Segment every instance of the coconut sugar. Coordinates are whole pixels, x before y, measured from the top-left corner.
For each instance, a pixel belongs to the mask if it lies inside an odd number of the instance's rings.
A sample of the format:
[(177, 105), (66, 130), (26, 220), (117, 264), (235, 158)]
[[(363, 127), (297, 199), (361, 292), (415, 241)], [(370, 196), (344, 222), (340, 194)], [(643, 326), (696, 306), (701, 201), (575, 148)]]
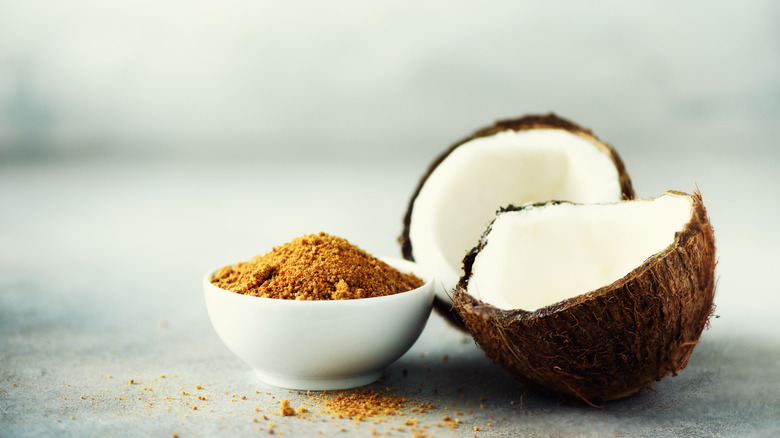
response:
[(389, 393), (378, 391), (370, 387), (363, 387), (350, 390), (325, 391), (318, 393), (307, 393), (312, 399), (334, 418), (362, 419), (377, 416), (389, 416), (403, 414), (404, 410), (415, 403), (415, 401)]
[(270, 298), (298, 300), (341, 300), (385, 296), (407, 291), (420, 287), (424, 282), (412, 274), (405, 274), (351, 244), (347, 240), (320, 232), (299, 237), (247, 262), (240, 262), (232, 266), (225, 266), (212, 275), (210, 281), (220, 288), (247, 295)]

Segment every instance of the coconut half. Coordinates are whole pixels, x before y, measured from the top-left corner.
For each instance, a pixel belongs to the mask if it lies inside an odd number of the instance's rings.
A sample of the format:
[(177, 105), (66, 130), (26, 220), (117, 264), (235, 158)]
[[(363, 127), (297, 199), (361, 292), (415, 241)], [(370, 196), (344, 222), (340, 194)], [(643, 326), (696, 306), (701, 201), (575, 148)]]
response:
[(573, 395), (591, 403), (626, 397), (650, 387), (651, 383), (684, 368), (712, 312), (715, 286), (715, 248), (713, 231), (699, 193), (668, 192), (657, 198), (593, 205), (555, 202), (502, 209), (464, 260), (464, 273), (454, 294), (455, 307), (470, 332), (489, 357), (521, 379), (550, 390)]
[(433, 273), (439, 286), (436, 292), (436, 307), (448, 314), (452, 304), (450, 295), (463, 272), (461, 264), (464, 256), (474, 245), (500, 206), (554, 200), (564, 200), (581, 203), (615, 202), (634, 198), (634, 191), (622, 161), (614, 149), (594, 136), (590, 131), (553, 114), (528, 116), (513, 120), (500, 121), (453, 145), (432, 163), (413, 194), (405, 214), (403, 232), (399, 239), (404, 258), (417, 262)]

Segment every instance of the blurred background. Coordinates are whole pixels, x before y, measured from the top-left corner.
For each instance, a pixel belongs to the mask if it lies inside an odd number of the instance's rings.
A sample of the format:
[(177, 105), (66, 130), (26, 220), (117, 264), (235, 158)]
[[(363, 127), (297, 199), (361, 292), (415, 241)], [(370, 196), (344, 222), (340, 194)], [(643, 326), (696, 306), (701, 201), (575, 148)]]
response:
[[(746, 290), (769, 295), (768, 274), (779, 264), (776, 191), (780, 186), (780, 3), (775, 1), (533, 2), (498, 1), (483, 5), (437, 1), (391, 2), (149, 1), (0, 1), (0, 220), (5, 278), (13, 282), (38, 269), (41, 254), (62, 259), (58, 281), (89, 264), (120, 284), (136, 283), (139, 270), (171, 281), (171, 289), (192, 294), (189, 284), (208, 266), (261, 252), (301, 234), (322, 230), (342, 236), (375, 254), (400, 255), (396, 241), (408, 200), (429, 163), (449, 145), (497, 119), (552, 111), (592, 130), (621, 153), (640, 197), (656, 196), (669, 189), (703, 192), (719, 241), (721, 281), (718, 302), (754, 315), (763, 311), (740, 295)], [(122, 294), (107, 294), (112, 304)]]
[[(258, 254), (301, 235), (325, 230), (377, 255), (401, 256), (397, 239), (409, 198), (429, 163), (451, 144), (498, 119), (551, 111), (586, 127), (620, 151), (639, 197), (657, 196), (667, 190), (701, 191), (714, 227), (719, 258), (716, 318), (693, 357), (690, 385), (668, 383), (680, 392), (658, 398), (664, 413), (638, 424), (691, 424), (691, 418), (705, 418), (700, 427), (762, 424), (777, 431), (780, 288), (773, 274), (780, 265), (780, 202), (780, 2), (775, 0), (713, 1), (450, 1), (338, 2), (238, 0), (210, 1), (0, 0), (0, 380), (0, 429), (15, 423), (26, 435), (58, 435), (39, 419), (62, 411), (62, 394), (51, 390), (68, 382), (97, 388), (100, 375), (128, 376), (174, 374), (199, 383), (216, 361), (232, 371), (215, 378), (252, 385), (257, 382), (215, 337), (203, 304), (201, 282), (207, 270)], [(413, 354), (445, 355), (503, 376), (465, 337), (434, 315)], [(107, 427), (117, 416), (110, 406), (83, 427)], [(124, 425), (159, 435), (157, 420), (141, 429), (131, 415)], [(598, 419), (596, 436), (617, 435)], [(643, 406), (622, 418), (658, 412)], [(565, 417), (550, 419), (550, 424), (569, 423)], [(176, 416), (163, 419), (165, 424), (180, 424)], [(717, 428), (699, 434), (720, 435)], [(738, 427), (735, 436), (751, 435)]]
[[(119, 247), (141, 259), (153, 247), (191, 266), (194, 253), (210, 261), (263, 250), (301, 234), (323, 230), (357, 240), (363, 247), (385, 254), (400, 254), (395, 240), (408, 199), (429, 162), (451, 144), (497, 119), (551, 111), (589, 128), (620, 151), (639, 196), (656, 196), (669, 189), (702, 191), (715, 226), (723, 261), (729, 261), (749, 281), (761, 283), (753, 273), (771, 271), (777, 264), (776, 201), (760, 207), (778, 188), (780, 121), (780, 3), (775, 1), (533, 2), (498, 1), (483, 5), (438, 1), (394, 2), (146, 1), (0, 1), (0, 185), (5, 236), (5, 268), (32, 266), (38, 254), (84, 255), (85, 260)], [(143, 236), (154, 236), (149, 246), (137, 245)]]
[(3, 162), (62, 159), (128, 158), (189, 160), (237, 157), (269, 160), (338, 158), (369, 160), (435, 154), (450, 143), (493, 120), (534, 112), (554, 111), (592, 129), (627, 155), (650, 151), (654, 154), (685, 153), (705, 158), (714, 151), (741, 156), (771, 152), (780, 132), (780, 4), (770, 0), (673, 2), (564, 1), (538, 2), (499, 1), (484, 5), (431, 1), (407, 2), (281, 2), (230, 0), (219, 2), (173, 0), (168, 2), (75, 0), (69, 1), (0, 1), (0, 158)]

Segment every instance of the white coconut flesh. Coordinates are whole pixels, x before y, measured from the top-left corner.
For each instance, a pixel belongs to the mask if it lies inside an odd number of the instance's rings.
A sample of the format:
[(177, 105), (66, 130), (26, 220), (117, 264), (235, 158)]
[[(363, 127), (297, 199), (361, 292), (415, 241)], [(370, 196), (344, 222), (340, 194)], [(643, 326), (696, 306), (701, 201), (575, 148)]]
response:
[(530, 311), (556, 303), (611, 284), (625, 276), (653, 255), (663, 250), (673, 243), (675, 236), (691, 219), (692, 202), (687, 196), (665, 195), (653, 200), (641, 200), (605, 205), (550, 204), (499, 214), (485, 238), (486, 243), (474, 260), (471, 277), (468, 282), (467, 292), (480, 300), (506, 310), (519, 309)]
[(581, 203), (614, 202), (621, 200), (622, 193), (617, 169), (611, 158), (591, 142), (562, 129), (537, 129), (524, 131), (505, 131), (492, 136), (475, 139), (456, 148), (436, 168), (429, 176), (414, 202), (409, 231), (414, 260), (435, 273), (439, 288), (436, 295), (450, 302), (449, 294), (462, 274), (462, 261), (466, 253), (475, 246), (486, 227), (494, 218), (497, 210), (502, 206), (552, 200), (565, 200)]

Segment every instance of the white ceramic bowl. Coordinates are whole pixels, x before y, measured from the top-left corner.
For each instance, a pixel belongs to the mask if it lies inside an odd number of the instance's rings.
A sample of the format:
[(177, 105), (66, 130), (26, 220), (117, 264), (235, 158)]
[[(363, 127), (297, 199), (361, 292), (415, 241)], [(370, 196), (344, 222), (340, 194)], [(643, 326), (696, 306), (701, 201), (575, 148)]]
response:
[(203, 280), (207, 310), (216, 332), (229, 349), (253, 368), (260, 380), (272, 385), (292, 389), (315, 390), (343, 389), (365, 385), (376, 381), (388, 365), (402, 356), (413, 344), (422, 332), (431, 310), (434, 291), (432, 278), (411, 262), (398, 259), (382, 258), (385, 262), (403, 272), (413, 272), (425, 282), (423, 286), (414, 290), (393, 295), (373, 298), (341, 300), (301, 301), (254, 297), (227, 291), (212, 284), (210, 278), (214, 271), (207, 273)]

